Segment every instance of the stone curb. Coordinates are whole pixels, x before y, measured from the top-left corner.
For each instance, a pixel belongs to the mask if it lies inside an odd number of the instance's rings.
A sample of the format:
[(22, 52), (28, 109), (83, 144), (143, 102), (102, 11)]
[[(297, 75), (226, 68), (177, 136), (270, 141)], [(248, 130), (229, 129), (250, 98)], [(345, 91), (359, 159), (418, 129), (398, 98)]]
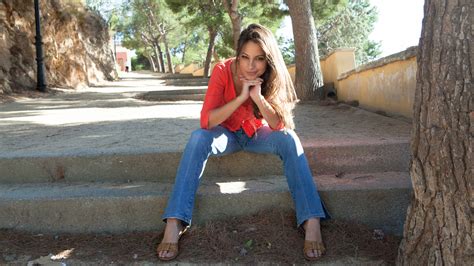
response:
[[(164, 227), (160, 217), (163, 211), (172, 186), (170, 183), (133, 182), (127, 183), (55, 183), (0, 185), (0, 228), (44, 232), (120, 232), (160, 230)], [(350, 174), (343, 178), (337, 178), (333, 176), (316, 176), (316, 180), (322, 197), (333, 218), (361, 223), (393, 233), (400, 234), (403, 229), (404, 218), (411, 196), (411, 183), (408, 173), (398, 172), (384, 172), (386, 173)], [(248, 215), (270, 208), (285, 210), (292, 209), (293, 205), (287, 186), (285, 178), (280, 176), (273, 176), (262, 179), (256, 176), (253, 180), (234, 182), (220, 182), (202, 181), (196, 200), (193, 223), (201, 224), (209, 220)]]

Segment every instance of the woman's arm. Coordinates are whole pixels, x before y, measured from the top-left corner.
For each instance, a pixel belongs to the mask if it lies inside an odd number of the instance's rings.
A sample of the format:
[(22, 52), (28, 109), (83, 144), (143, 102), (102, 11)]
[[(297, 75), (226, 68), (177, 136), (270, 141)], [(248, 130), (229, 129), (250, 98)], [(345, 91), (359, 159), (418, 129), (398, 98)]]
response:
[(278, 116), (276, 112), (267, 100), (260, 94), (253, 97), (252, 98), (252, 99), (258, 107), (260, 112), (271, 128), (276, 129), (280, 128), (281, 120), (279, 116)]
[[(250, 88), (249, 97), (254, 101), (263, 117), (267, 122), (272, 129), (278, 129), (281, 125), (281, 120), (274, 109), (261, 93), (261, 84), (262, 80), (258, 79), (261, 81)], [(249, 87), (245, 85), (252, 82), (254, 82), (245, 79), (240, 79), (244, 82), (244, 87)]]
[(231, 101), (222, 106), (209, 111), (208, 128), (210, 129), (220, 124), (230, 117), (233, 112), (243, 103), (245, 102), (246, 98), (241, 97), (242, 94), (237, 97)]
[(256, 87), (256, 86), (260, 87), (262, 80), (258, 79), (257, 80), (247, 81), (247, 80), (243, 83), (242, 88), (241, 94), (231, 101), (220, 107), (213, 109), (209, 111), (208, 127), (209, 129), (214, 127), (225, 121), (232, 113), (250, 97), (249, 87)]

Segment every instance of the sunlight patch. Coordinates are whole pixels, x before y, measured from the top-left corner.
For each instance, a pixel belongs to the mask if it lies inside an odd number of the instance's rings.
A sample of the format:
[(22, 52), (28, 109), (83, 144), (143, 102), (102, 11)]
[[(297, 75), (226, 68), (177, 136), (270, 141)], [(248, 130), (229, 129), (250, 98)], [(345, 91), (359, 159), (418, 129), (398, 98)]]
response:
[(212, 145), (212, 150), (214, 154), (217, 154), (219, 152), (221, 153), (225, 151), (227, 147), (228, 143), (228, 137), (224, 134), (221, 135), (213, 140)]
[(242, 192), (246, 190), (248, 190), (249, 189), (245, 187), (246, 183), (244, 182), (226, 182), (224, 183), (216, 183), (220, 188), (220, 192), (224, 194), (237, 194)]
[(59, 260), (68, 259), (72, 254), (74, 250), (74, 248), (66, 250), (65, 250), (55, 255), (51, 256), (51, 260)]

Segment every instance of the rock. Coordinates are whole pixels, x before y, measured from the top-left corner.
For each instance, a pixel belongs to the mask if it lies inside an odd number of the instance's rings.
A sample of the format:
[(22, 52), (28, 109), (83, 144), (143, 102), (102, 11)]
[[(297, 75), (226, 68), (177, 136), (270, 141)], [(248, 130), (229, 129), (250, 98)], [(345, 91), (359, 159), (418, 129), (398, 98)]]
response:
[[(109, 44), (110, 39), (106, 22), (98, 15), (85, 9), (81, 1), (46, 0), (40, 2), (41, 22), (46, 81), (49, 87), (60, 87), (77, 88), (101, 83), (106, 80), (114, 80), (118, 75), (114, 69), (113, 54)], [(2, 0), (0, 4), (0, 94), (36, 89), (36, 74), (35, 21), (33, 1), (19, 5), (16, 0)]]
[(16, 254), (7, 254), (3, 255), (3, 257), (6, 262), (10, 262), (16, 260), (17, 256)]
[(52, 254), (47, 255), (49, 256), (44, 256), (37, 259), (36, 260), (28, 261), (27, 266), (43, 265), (54, 266), (66, 266), (66, 264), (62, 262), (56, 262), (50, 259), (52, 255)]
[(372, 238), (375, 240), (380, 240), (384, 239), (385, 235), (386, 234), (382, 231), (384, 230), (378, 229), (374, 229), (373, 231)]

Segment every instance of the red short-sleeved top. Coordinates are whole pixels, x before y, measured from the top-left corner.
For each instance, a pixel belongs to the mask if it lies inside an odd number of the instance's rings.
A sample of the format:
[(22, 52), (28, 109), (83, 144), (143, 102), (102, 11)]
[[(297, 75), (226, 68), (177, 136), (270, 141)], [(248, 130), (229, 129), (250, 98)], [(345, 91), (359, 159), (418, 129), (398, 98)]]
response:
[[(201, 128), (208, 129), (209, 112), (214, 109), (222, 106), (236, 98), (236, 93), (232, 76), (231, 65), (235, 58), (231, 58), (219, 63), (215, 66), (209, 81), (200, 119)], [(234, 132), (242, 128), (249, 137), (253, 136), (253, 135), (258, 128), (262, 127), (265, 122), (260, 119), (256, 118), (253, 112), (252, 99), (250, 98), (240, 106), (222, 123), (220, 125)], [(276, 131), (283, 128), (281, 121)]]

